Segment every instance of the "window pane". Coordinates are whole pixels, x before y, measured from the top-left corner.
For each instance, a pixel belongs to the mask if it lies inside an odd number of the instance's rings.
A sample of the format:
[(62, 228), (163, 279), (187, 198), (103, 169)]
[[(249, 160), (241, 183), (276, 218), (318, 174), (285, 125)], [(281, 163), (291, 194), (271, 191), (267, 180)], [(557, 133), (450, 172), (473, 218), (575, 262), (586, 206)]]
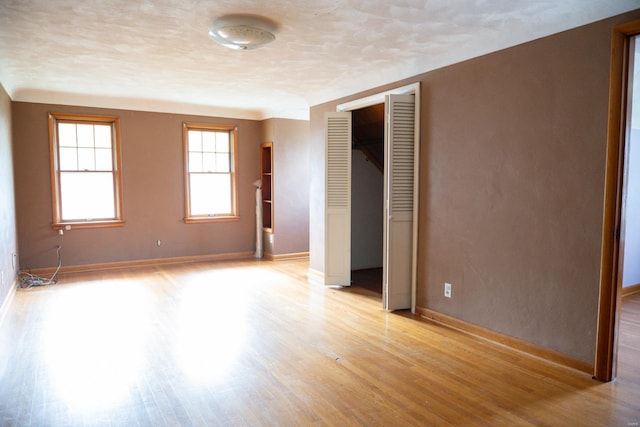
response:
[(88, 170), (92, 171), (95, 170), (95, 159), (94, 154), (95, 150), (88, 148), (78, 148), (78, 170)]
[(206, 152), (214, 152), (215, 150), (215, 146), (216, 132), (203, 132), (202, 135), (203, 143), (202, 150)]
[(216, 155), (213, 153), (203, 153), (203, 171), (206, 172), (213, 172), (217, 171), (216, 168)]
[(222, 154), (218, 153), (217, 155), (216, 153), (216, 171), (219, 172), (223, 172), (227, 173), (230, 172), (230, 168), (229, 155), (227, 154)]
[(213, 185), (214, 203), (215, 201), (214, 213), (227, 214), (231, 214), (231, 178), (229, 174), (217, 174), (213, 175), (214, 180)]
[(97, 148), (95, 151), (96, 170), (107, 171), (112, 171), (112, 153), (111, 149), (107, 148)]
[(219, 132), (221, 133), (217, 133), (216, 144), (216, 151), (219, 152), (229, 152), (230, 141), (229, 136), (229, 132), (223, 132), (225, 133)]
[(190, 152), (189, 155), (189, 172), (201, 172), (203, 171), (202, 164), (202, 153), (198, 152)]
[(190, 189), (191, 215), (198, 216), (198, 215), (231, 214), (231, 194), (230, 175), (224, 174), (190, 174)]
[(94, 137), (93, 133), (94, 125), (90, 124), (78, 124), (77, 127), (78, 147), (94, 147)]
[(113, 219), (115, 215), (113, 179), (113, 174), (109, 172), (88, 173), (86, 172), (64, 172), (60, 174), (61, 186), (62, 220)]
[(101, 148), (111, 148), (112, 139), (111, 136), (111, 125), (94, 125), (95, 137), (95, 146)]
[(76, 140), (76, 125), (71, 123), (58, 123), (58, 140), (59, 146), (75, 147), (77, 145)]
[(59, 170), (77, 170), (78, 165), (77, 162), (77, 148), (61, 147), (59, 151)]
[(202, 133), (201, 131), (197, 131), (189, 130), (188, 133), (188, 151), (192, 152), (195, 151), (197, 152), (202, 151)]

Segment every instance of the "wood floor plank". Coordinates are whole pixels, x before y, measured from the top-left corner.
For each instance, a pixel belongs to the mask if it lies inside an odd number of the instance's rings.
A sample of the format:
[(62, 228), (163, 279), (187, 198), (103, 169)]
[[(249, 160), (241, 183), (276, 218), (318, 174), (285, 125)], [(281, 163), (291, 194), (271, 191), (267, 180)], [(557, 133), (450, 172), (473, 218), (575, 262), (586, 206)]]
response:
[(624, 426), (640, 424), (640, 294), (624, 296), (620, 323), (618, 379), (611, 383), (600, 383), (581, 372), (553, 364), (421, 319), (407, 312), (389, 313), (381, 309), (380, 294), (370, 286), (341, 289), (327, 288), (307, 281), (308, 263), (303, 260), (271, 262), (249, 260), (149, 266), (108, 271), (61, 274), (59, 285), (17, 291), (14, 303), (0, 329), (0, 426), (131, 426), (394, 425), (535, 426), (541, 425)]

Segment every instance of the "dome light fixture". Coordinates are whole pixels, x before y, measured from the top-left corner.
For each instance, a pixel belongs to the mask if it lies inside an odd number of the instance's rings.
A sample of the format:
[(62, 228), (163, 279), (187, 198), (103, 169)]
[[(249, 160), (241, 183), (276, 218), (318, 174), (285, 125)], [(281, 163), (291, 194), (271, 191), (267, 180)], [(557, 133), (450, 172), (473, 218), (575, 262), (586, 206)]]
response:
[(228, 15), (215, 20), (212, 24), (209, 31), (209, 37), (213, 40), (222, 45), (231, 49), (238, 50), (250, 50), (258, 48), (267, 44), (275, 40), (275, 35), (276, 25), (271, 21), (265, 18), (254, 15)]

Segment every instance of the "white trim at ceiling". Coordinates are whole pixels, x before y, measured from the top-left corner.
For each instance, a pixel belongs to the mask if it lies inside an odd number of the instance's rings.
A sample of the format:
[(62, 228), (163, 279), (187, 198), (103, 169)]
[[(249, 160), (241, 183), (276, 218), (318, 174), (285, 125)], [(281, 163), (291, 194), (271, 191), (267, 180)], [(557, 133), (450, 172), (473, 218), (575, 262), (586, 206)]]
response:
[(9, 94), (12, 101), (45, 104), (65, 105), (81, 107), (162, 113), (238, 119), (255, 120), (259, 121), (274, 118), (284, 118), (298, 120), (310, 120), (310, 107), (281, 109), (276, 108), (266, 109), (258, 107), (254, 109), (242, 108), (232, 106), (191, 104), (187, 102), (174, 101), (116, 97), (83, 94), (63, 93), (33, 90), (21, 90), (16, 93)]
[(419, 82), (396, 88), (383, 92), (377, 93), (373, 95), (344, 103), (338, 105), (336, 111), (339, 112), (350, 111), (382, 103), (384, 103), (386, 95), (401, 95), (414, 93), (418, 94), (420, 86)]

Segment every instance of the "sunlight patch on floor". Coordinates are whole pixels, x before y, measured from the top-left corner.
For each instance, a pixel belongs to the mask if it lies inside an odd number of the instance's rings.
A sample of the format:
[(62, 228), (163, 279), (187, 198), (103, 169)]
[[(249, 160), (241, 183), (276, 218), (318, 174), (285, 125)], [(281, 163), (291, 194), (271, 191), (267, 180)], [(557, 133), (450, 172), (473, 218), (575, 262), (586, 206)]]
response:
[[(144, 288), (128, 282), (110, 281), (101, 284), (78, 288), (63, 293), (53, 302), (45, 317), (44, 347), (46, 356), (46, 366), (54, 383), (54, 387), (71, 410), (85, 412), (110, 408), (130, 398), (130, 391), (145, 363), (145, 339), (150, 323), (148, 306), (153, 297)], [(126, 288), (124, 293), (113, 292), (114, 285)]]
[(231, 371), (235, 361), (247, 342), (246, 337), (248, 326), (247, 311), (250, 301), (242, 287), (224, 281), (216, 284), (206, 281), (191, 284), (180, 290), (174, 351), (179, 366), (192, 383), (200, 385), (204, 383), (211, 384), (223, 379)]

